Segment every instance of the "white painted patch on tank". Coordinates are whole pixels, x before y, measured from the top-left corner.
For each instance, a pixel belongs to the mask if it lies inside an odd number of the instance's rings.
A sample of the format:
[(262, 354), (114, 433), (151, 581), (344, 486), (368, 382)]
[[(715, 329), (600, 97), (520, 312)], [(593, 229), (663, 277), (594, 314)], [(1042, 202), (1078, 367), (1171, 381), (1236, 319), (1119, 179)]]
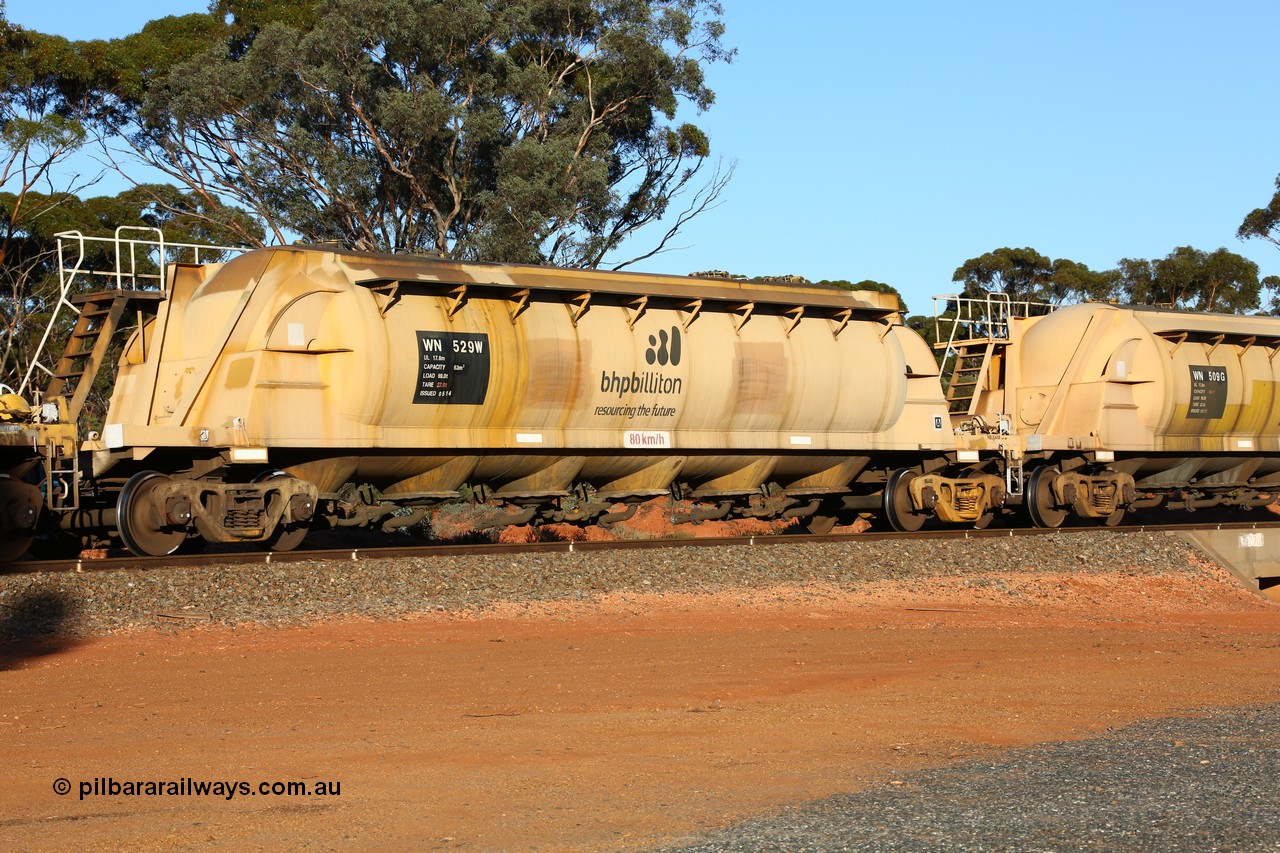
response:
[(517, 433), (515, 438), (517, 443), (524, 444), (540, 444), (543, 442), (543, 438), (541, 434), (531, 433)]
[(520, 287), (509, 274), (496, 268), (488, 268), (484, 270), (484, 281), (493, 283)]
[(304, 323), (289, 322), (288, 327), (288, 335), (287, 337), (289, 346), (295, 346), (300, 347), (305, 345), (306, 341)]
[(1251, 533), (1240, 534), (1238, 542), (1240, 548), (1256, 549), (1265, 547), (1265, 535), (1261, 532), (1249, 532)]

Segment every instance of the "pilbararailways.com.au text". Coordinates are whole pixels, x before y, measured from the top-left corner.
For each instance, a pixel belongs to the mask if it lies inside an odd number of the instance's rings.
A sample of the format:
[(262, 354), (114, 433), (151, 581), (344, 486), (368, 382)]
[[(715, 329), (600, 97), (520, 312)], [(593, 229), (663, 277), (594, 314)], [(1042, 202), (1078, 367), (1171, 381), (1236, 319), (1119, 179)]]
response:
[[(268, 781), (254, 782), (235, 780), (198, 780), (188, 777), (175, 780), (146, 780), (134, 779), (118, 780), (113, 777), (96, 777), (91, 780), (80, 780), (77, 787), (80, 801), (90, 797), (136, 796), (141, 797), (179, 797), (198, 796), (219, 797), (229, 801), (236, 797), (263, 796), (305, 797), (310, 796), (341, 796), (341, 781)], [(61, 796), (72, 792), (71, 781), (62, 776), (53, 783), (54, 792)]]

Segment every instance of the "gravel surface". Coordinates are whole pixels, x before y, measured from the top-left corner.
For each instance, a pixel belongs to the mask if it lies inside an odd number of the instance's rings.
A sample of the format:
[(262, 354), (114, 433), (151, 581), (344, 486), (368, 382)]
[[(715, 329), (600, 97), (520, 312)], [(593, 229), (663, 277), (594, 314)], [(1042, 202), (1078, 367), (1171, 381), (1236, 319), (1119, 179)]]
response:
[(933, 578), (973, 576), (973, 586), (1000, 585), (981, 575), (1030, 567), (1049, 573), (1121, 572), (1190, 575), (1206, 571), (1193, 548), (1171, 534), (1091, 532), (1005, 539), (927, 540), (772, 545), (760, 547), (677, 547), (644, 550), (328, 561), (103, 572), (0, 575), (0, 638), (95, 635), (133, 628), (201, 624), (299, 624), (341, 616), (399, 618), (418, 613), (479, 608), (501, 601), (581, 600), (612, 592), (700, 592), (820, 583), (851, 589), (875, 580), (893, 580), (925, 591)]
[(977, 762), (909, 775), (856, 794), (831, 797), (768, 819), (748, 822), (684, 847), (664, 849), (670, 853), (754, 851), (1053, 851), (1076, 850), (1149, 851), (1280, 851), (1280, 801), (1274, 783), (1280, 776), (1280, 750), (1273, 735), (1280, 726), (1280, 705), (1209, 712), (1204, 717), (1167, 719), (1131, 725), (1097, 739), (1018, 749), (996, 763)]

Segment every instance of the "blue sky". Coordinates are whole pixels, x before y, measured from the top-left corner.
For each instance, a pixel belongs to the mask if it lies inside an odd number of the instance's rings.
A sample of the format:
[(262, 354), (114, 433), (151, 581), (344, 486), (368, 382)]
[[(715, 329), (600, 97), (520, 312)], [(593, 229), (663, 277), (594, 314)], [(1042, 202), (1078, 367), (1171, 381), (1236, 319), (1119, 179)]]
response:
[[(1162, 257), (1180, 244), (1210, 250), (1225, 246), (1258, 262), (1262, 275), (1280, 275), (1280, 250), (1263, 242), (1240, 243), (1233, 234), (1246, 212), (1269, 201), (1280, 166), (1280, 83), (1275, 76), (1275, 35), (1280, 32), (1280, 3), (1270, 2), (1002, 2), (879, 2), (808, 0), (771, 4), (725, 0), (726, 41), (739, 49), (735, 62), (709, 70), (718, 101), (705, 115), (688, 117), (709, 132), (715, 149), (738, 168), (720, 206), (688, 226), (675, 243), (684, 248), (648, 260), (639, 269), (677, 273), (716, 268), (747, 274), (799, 274), (811, 278), (877, 279), (900, 288), (914, 313), (930, 310), (929, 296), (950, 291), (952, 271), (965, 260), (1000, 246), (1025, 246), (1104, 270), (1123, 257)], [(161, 2), (6, 0), (10, 21), (74, 38), (121, 37), (151, 18), (206, 9), (204, 0)]]

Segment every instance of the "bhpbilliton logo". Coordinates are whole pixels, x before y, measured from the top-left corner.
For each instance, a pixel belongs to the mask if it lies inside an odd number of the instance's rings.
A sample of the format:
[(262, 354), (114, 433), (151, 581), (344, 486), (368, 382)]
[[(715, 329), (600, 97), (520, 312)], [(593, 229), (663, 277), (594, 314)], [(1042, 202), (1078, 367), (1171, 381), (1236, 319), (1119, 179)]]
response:
[(645, 353), (645, 357), (648, 364), (652, 365), (656, 363), (661, 366), (677, 366), (681, 359), (681, 335), (678, 327), (672, 326), (669, 333), (663, 329), (659, 331), (657, 337), (653, 335), (648, 336), (649, 346)]

